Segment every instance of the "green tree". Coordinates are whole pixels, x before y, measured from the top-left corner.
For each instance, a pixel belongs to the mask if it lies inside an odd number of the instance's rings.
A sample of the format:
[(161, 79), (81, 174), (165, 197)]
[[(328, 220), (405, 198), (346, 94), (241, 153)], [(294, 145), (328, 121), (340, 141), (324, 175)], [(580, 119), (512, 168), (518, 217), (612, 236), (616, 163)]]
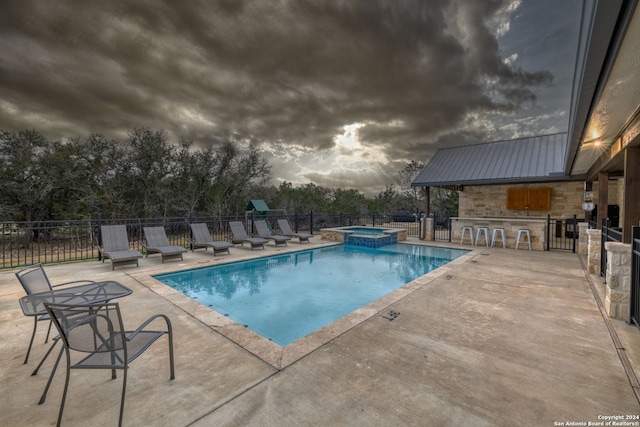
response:
[(424, 204), (424, 198), (418, 187), (413, 187), (410, 185), (424, 167), (423, 163), (412, 160), (411, 162), (406, 164), (404, 168), (400, 171), (396, 177), (396, 180), (400, 188), (399, 192), (401, 196), (398, 201), (399, 210), (404, 210), (414, 212), (417, 210), (423, 210), (422, 207)]
[(176, 146), (169, 143), (165, 131), (158, 131), (154, 132), (147, 128), (133, 130), (129, 135), (126, 143), (125, 152), (126, 158), (124, 162), (126, 168), (120, 171), (127, 180), (126, 193), (126, 199), (130, 201), (134, 210), (130, 213), (138, 217), (144, 217), (163, 216), (167, 215), (170, 203), (167, 199), (171, 193), (164, 191), (165, 181), (175, 170)]
[(192, 151), (192, 141), (181, 140), (181, 145), (175, 158), (176, 166), (174, 173), (168, 178), (165, 186), (167, 205), (174, 214), (189, 216), (208, 212), (207, 196), (212, 185), (217, 162), (214, 150), (210, 147), (200, 150)]
[(270, 167), (265, 159), (254, 148), (246, 152), (241, 152), (232, 141), (224, 141), (216, 155), (216, 169), (213, 176), (213, 184), (209, 196), (214, 212), (219, 215), (242, 215), (245, 208), (255, 189), (264, 186), (270, 178)]
[(430, 212), (439, 217), (443, 217), (458, 216), (458, 211), (459, 194), (457, 191), (435, 187), (430, 187)]
[(2, 161), (0, 169), (0, 179), (3, 189), (0, 195), (1, 204), (4, 211), (9, 213), (14, 220), (30, 221), (44, 219), (43, 204), (47, 197), (48, 187), (53, 183), (47, 182), (42, 170), (40, 162), (42, 152), (46, 149), (49, 143), (41, 134), (34, 130), (25, 130), (17, 133), (4, 131), (0, 131), (0, 157)]
[(339, 212), (347, 214), (366, 214), (368, 209), (368, 203), (366, 197), (358, 191), (354, 189), (343, 189), (339, 188), (333, 191), (333, 198), (330, 206), (333, 213), (334, 212)]
[(82, 219), (88, 216), (87, 196), (91, 191), (93, 170), (82, 160), (86, 157), (85, 147), (78, 139), (67, 143), (56, 141), (48, 144), (40, 156), (39, 163), (44, 184), (42, 188), (43, 198), (41, 208), (46, 219)]
[(405, 209), (397, 209), (401, 204), (402, 195), (400, 195), (393, 185), (387, 185), (384, 190), (374, 197), (374, 198), (370, 203), (370, 209), (371, 213), (380, 214), (385, 214), (392, 213), (398, 210), (407, 210)]

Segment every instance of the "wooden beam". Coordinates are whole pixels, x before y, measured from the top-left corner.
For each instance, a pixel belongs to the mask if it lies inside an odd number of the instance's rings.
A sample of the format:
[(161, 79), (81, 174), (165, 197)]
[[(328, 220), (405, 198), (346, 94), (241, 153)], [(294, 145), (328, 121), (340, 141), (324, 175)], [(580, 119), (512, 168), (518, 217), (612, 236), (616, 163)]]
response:
[(430, 187), (424, 187), (425, 195), (425, 210), (424, 208), (425, 217), (429, 217), (430, 213)]
[(622, 226), (624, 243), (631, 243), (631, 227), (640, 225), (640, 147), (632, 147), (626, 149), (624, 155), (624, 185), (623, 222)]

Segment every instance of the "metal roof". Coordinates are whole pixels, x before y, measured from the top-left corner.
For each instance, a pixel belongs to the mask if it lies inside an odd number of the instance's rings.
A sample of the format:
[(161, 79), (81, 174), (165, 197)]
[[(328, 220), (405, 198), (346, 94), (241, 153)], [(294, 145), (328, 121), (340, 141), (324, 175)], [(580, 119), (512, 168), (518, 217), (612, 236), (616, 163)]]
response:
[(413, 182), (411, 186), (435, 186), (492, 184), (507, 182), (556, 181), (570, 179), (564, 172), (564, 161), (567, 148), (568, 133), (556, 134), (516, 139), (442, 149), (438, 150)]
[(254, 211), (264, 212), (269, 211), (269, 209), (266, 203), (264, 200), (258, 199), (251, 199), (249, 203), (245, 209), (247, 211), (251, 211), (256, 210)]
[[(575, 179), (586, 179), (593, 174), (598, 156), (608, 162), (609, 167), (617, 157), (612, 154), (611, 145), (605, 150), (594, 152), (589, 151), (589, 138), (598, 138), (608, 145), (617, 138), (622, 129), (640, 110), (637, 106), (638, 92), (634, 66), (637, 62), (637, 29), (640, 21), (636, 20), (638, 0), (613, 0), (605, 2), (597, 0), (585, 0), (583, 4), (582, 23), (571, 102), (569, 133), (542, 136), (438, 150), (414, 181), (412, 186), (436, 186), (552, 181)], [(589, 128), (601, 126), (597, 133)], [(621, 96), (625, 96), (624, 103), (621, 108)]]

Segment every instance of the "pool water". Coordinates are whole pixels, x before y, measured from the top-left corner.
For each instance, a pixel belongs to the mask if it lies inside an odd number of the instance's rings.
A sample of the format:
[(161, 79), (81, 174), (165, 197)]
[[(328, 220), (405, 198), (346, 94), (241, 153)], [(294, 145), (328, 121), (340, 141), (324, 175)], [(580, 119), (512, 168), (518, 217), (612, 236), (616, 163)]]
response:
[(285, 346), (367, 304), (468, 252), (464, 250), (405, 244), (394, 244), (379, 248), (339, 245), (191, 270), (153, 276), (159, 281), (257, 333), (281, 346)]

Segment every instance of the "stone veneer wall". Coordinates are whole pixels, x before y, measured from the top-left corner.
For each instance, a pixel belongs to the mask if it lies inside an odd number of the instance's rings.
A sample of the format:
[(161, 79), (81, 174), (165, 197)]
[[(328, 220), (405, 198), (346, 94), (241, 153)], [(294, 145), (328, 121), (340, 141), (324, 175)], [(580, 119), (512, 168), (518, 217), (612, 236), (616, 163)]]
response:
[[(584, 218), (582, 207), (584, 200), (584, 181), (572, 181), (570, 182), (535, 183), (521, 184), (511, 184), (476, 186), (465, 186), (463, 191), (459, 191), (459, 217), (514, 217), (521, 216), (544, 217), (550, 214), (552, 218), (571, 218), (574, 214), (579, 218)], [(508, 188), (539, 188), (546, 187), (551, 188), (551, 202), (549, 211), (537, 211), (507, 210), (506, 206), (507, 192)], [(609, 204), (621, 204), (624, 192), (623, 184), (619, 183), (623, 180), (612, 180), (609, 184)], [(595, 188), (593, 200), (597, 202), (597, 190)]]
[[(459, 217), (516, 217), (521, 216), (546, 217), (547, 213), (554, 217), (571, 217), (575, 214), (579, 217), (585, 216), (582, 209), (584, 193), (584, 183), (580, 182), (563, 182), (549, 183), (472, 186), (465, 186), (463, 191), (459, 192)], [(547, 211), (533, 211), (507, 210), (507, 189), (512, 188), (539, 188), (546, 187), (551, 188), (551, 209)]]
[(631, 266), (631, 245), (617, 242), (606, 242), (607, 260), (606, 282), (605, 297), (605, 309), (611, 318), (628, 321), (630, 313)]

